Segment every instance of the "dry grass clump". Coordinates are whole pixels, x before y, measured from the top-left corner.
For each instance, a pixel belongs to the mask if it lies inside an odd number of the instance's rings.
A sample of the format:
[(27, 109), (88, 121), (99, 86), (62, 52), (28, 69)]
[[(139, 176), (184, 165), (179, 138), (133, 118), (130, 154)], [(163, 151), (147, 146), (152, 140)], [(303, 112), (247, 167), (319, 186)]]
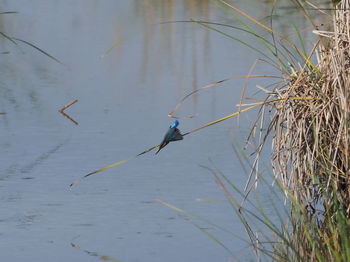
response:
[(314, 100), (294, 101), (288, 101), (276, 105), (276, 112), (273, 119), (274, 134), (273, 141), (273, 165), (275, 174), (293, 197), (306, 206), (313, 213), (323, 205), (322, 210), (328, 212), (335, 195), (340, 204), (339, 208), (344, 209), (348, 218), (350, 218), (350, 147), (349, 143), (350, 129), (350, 39), (350, 0), (343, 0), (335, 12), (332, 31), (313, 31), (323, 39), (315, 49), (317, 61), (316, 66), (307, 61), (305, 66), (290, 76), (288, 80), (288, 87), (278, 94), (279, 98), (297, 97), (314, 97)]

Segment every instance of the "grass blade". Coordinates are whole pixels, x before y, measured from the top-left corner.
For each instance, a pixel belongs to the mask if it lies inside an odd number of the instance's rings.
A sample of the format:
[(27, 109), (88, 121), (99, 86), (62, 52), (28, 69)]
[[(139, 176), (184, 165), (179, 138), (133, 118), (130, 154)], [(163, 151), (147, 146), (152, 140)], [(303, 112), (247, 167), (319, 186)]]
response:
[(60, 64), (64, 64), (61, 61), (56, 58), (40, 48), (33, 44), (27, 41), (21, 39), (15, 38), (11, 38), (13, 39), (20, 42), (25, 43), (25, 44), (30, 46), (43, 54)]

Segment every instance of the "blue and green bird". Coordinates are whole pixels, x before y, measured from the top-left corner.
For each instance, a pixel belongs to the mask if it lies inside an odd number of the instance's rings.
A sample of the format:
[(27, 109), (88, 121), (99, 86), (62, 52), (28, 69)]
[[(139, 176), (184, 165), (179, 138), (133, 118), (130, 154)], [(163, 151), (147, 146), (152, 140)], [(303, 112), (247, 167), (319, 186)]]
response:
[(177, 120), (176, 119), (172, 125), (171, 124), (167, 132), (164, 137), (163, 141), (162, 141), (156, 154), (163, 148), (168, 144), (173, 141), (178, 141), (183, 139), (183, 136), (180, 131), (177, 127), (179, 125), (179, 121)]

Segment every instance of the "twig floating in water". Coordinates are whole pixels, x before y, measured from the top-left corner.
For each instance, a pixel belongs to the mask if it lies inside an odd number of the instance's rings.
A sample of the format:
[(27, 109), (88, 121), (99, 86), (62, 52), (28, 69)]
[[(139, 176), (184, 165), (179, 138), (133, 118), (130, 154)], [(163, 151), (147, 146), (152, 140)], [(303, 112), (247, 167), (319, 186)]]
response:
[(73, 100), (67, 104), (62, 107), (62, 108), (58, 110), (59, 112), (60, 113), (66, 118), (72, 122), (76, 125), (78, 125), (78, 122), (74, 120), (74, 119), (64, 112), (65, 110), (77, 102), (79, 101), (76, 99), (74, 100)]
[(62, 108), (58, 110), (61, 114), (62, 113), (68, 108), (77, 102), (79, 101), (76, 99), (74, 100), (73, 100), (67, 104), (62, 107)]
[(78, 125), (78, 122), (76, 121), (67, 114), (64, 112), (60, 112), (63, 116), (72, 122), (76, 125)]

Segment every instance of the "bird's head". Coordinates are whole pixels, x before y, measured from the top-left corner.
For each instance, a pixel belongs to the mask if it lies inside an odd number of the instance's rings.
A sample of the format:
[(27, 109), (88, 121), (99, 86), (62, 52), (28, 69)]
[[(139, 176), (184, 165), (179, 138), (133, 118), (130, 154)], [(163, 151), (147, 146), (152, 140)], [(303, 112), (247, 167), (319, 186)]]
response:
[(169, 127), (171, 128), (175, 128), (179, 125), (179, 121), (177, 120), (173, 121), (175, 122)]

